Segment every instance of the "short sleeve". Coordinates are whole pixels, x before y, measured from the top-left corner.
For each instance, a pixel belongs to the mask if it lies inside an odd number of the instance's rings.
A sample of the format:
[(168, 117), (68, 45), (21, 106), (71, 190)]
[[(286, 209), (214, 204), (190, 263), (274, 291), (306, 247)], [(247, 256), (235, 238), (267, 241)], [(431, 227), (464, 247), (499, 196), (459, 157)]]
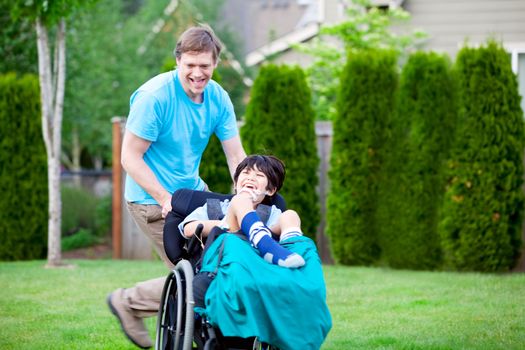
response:
[(217, 125), (215, 129), (215, 133), (220, 141), (225, 141), (232, 138), (238, 134), (237, 122), (234, 110), (233, 105), (229, 96), (225, 91), (221, 89), (222, 94), (221, 113)]
[(207, 208), (207, 204), (202, 205), (204, 206), (199, 207), (196, 209), (191, 213), (180, 223), (178, 227), (181, 234), (184, 238), (188, 238), (184, 235), (184, 226), (189, 223), (194, 221), (201, 220), (208, 220)]
[(282, 213), (282, 211), (274, 205), (272, 205), (270, 215), (267, 222), (266, 226), (269, 227), (271, 227), (278, 223), (279, 218)]
[(156, 141), (162, 126), (162, 116), (163, 114), (162, 107), (154, 95), (148, 92), (138, 90), (130, 97), (130, 111), (126, 125), (126, 129), (139, 137), (152, 142)]

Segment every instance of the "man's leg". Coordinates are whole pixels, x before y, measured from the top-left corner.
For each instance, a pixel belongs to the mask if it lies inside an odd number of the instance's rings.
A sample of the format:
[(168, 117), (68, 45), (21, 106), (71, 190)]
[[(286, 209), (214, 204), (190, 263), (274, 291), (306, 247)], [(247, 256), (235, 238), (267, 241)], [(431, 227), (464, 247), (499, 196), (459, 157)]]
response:
[[(144, 325), (143, 318), (156, 315), (158, 311), (163, 287), (166, 277), (162, 277), (138, 283), (133, 287), (125, 289), (118, 289), (109, 295), (107, 301), (111, 310), (117, 317), (126, 336), (136, 345), (142, 348), (150, 348), (153, 344)], [(164, 251), (162, 238), (163, 232), (164, 220), (161, 215), (161, 207), (154, 205), (143, 205), (128, 203), (128, 210), (140, 229), (148, 238), (157, 252), (169, 269), (175, 267), (167, 257)]]

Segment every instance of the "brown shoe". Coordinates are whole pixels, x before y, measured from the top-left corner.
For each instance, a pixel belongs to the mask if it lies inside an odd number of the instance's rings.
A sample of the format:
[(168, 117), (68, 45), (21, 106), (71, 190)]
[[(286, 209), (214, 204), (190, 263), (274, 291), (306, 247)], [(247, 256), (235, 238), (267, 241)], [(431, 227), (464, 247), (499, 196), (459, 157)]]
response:
[(123, 304), (123, 289), (117, 289), (117, 290), (109, 294), (106, 300), (111, 311), (119, 320), (121, 327), (127, 338), (137, 346), (144, 349), (150, 348), (153, 344), (150, 338), (147, 330), (142, 319), (134, 316), (129, 309)]

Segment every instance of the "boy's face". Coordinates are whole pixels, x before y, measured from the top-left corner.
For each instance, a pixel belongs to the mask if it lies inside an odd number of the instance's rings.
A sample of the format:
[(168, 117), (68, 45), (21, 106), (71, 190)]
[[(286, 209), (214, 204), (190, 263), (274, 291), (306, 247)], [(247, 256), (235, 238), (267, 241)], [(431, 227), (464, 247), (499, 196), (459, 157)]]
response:
[(236, 193), (240, 193), (244, 189), (251, 191), (256, 192), (263, 194), (272, 195), (275, 193), (275, 189), (271, 190), (267, 190), (268, 184), (268, 179), (266, 175), (255, 166), (253, 169), (246, 168), (241, 171), (236, 182), (235, 187)]

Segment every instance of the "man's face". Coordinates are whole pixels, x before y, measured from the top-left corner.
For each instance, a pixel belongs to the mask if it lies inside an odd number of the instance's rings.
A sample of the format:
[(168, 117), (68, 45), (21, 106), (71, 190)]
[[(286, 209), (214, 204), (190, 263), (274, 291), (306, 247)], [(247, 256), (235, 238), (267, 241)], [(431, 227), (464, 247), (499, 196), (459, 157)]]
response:
[(180, 58), (176, 58), (179, 77), (183, 88), (186, 93), (193, 101), (198, 103), (202, 102), (202, 94), (205, 87), (211, 78), (216, 67), (216, 63), (211, 52), (187, 52), (182, 54)]

